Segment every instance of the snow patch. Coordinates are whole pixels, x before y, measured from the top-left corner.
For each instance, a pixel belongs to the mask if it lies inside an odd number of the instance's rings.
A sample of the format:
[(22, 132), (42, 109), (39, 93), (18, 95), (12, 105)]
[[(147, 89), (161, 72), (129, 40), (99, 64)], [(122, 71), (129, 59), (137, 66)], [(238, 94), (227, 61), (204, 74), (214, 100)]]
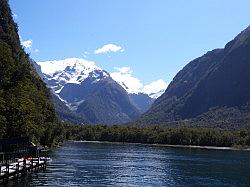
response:
[(157, 98), (164, 93), (164, 92), (167, 88), (168, 85), (164, 80), (160, 79), (159, 80), (153, 81), (153, 82), (149, 84), (144, 86), (143, 91), (145, 93), (149, 95), (154, 95), (153, 98)]
[(162, 95), (165, 91), (166, 90), (162, 90), (156, 93), (153, 93), (149, 94), (149, 97), (156, 99)]
[(97, 81), (101, 80), (99, 79), (100, 75), (102, 75), (102, 78), (109, 77), (109, 74), (104, 71), (100, 68), (95, 65), (95, 62), (83, 59), (75, 58), (67, 58), (69, 59), (61, 60), (56, 60), (40, 62), (36, 63), (41, 66), (41, 70), (48, 82), (48, 81), (52, 81), (56, 82), (59, 86), (53, 87), (48, 83), (48, 87), (49, 86), (53, 89), (55, 93), (59, 93), (63, 89), (64, 85), (69, 83), (76, 84), (81, 84), (86, 78), (90, 77), (98, 79)]
[(69, 108), (73, 111), (76, 111), (78, 109), (79, 105), (83, 103), (85, 100), (81, 100), (73, 103), (69, 103), (67, 104)]

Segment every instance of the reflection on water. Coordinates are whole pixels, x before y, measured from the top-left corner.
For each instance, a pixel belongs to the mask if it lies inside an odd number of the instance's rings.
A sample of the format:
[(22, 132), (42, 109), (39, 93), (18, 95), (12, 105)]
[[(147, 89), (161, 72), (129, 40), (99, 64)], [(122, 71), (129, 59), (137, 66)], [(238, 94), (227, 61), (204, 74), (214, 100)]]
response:
[(87, 143), (80, 142), (76, 143), (68, 143), (54, 151), (52, 155), (53, 160), (45, 172), (34, 173), (30, 176), (17, 182), (11, 182), (8, 186), (76, 186), (250, 186), (250, 152), (238, 151), (204, 150), (194, 149), (174, 148), (158, 147), (145, 145), (125, 144)]

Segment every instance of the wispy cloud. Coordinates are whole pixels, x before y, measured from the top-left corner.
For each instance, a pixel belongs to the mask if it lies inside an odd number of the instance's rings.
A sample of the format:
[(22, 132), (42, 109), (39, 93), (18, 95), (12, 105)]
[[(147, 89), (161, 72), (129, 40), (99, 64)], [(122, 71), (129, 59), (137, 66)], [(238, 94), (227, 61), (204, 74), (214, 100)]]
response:
[(26, 41), (21, 41), (21, 44), (27, 49), (31, 49), (32, 47), (32, 45), (33, 41), (31, 40), (24, 40)]
[(40, 50), (36, 48), (37, 49), (32, 49), (33, 45), (33, 41), (31, 39), (25, 40), (24, 41), (20, 35), (21, 45), (30, 52), (32, 53), (36, 53), (40, 52)]
[[(129, 67), (115, 67), (115, 72), (114, 72), (110, 74), (112, 78), (122, 86), (129, 93), (144, 93), (150, 95), (157, 93), (163, 93), (163, 91), (165, 91), (168, 85), (165, 81), (161, 79), (151, 82), (150, 84), (144, 85), (138, 78), (134, 77), (132, 69)], [(153, 95), (155, 98), (160, 96), (162, 94), (159, 94), (155, 96)]]
[(166, 89), (168, 85), (164, 80), (160, 79), (155, 81), (154, 81), (151, 83), (144, 86), (143, 91), (144, 93), (149, 94), (157, 93), (163, 90), (167, 90)]
[(82, 55), (83, 57), (87, 59), (89, 54), (90, 54), (88, 51), (84, 51)]
[(18, 17), (18, 15), (14, 13), (13, 14), (13, 18), (16, 20)]
[(132, 75), (133, 72), (130, 67), (121, 67), (119, 68), (117, 67), (113, 68), (119, 72), (119, 73), (123, 74), (127, 74)]
[(116, 81), (122, 86), (123, 86), (125, 90), (126, 90), (130, 93), (138, 93), (142, 90), (143, 86), (143, 85), (140, 80), (132, 75), (133, 72), (130, 67), (122, 67), (120, 68), (116, 67), (114, 68), (116, 71), (110, 74), (112, 78)]
[(104, 45), (100, 48), (99, 48), (94, 51), (94, 54), (103, 54), (113, 52), (123, 52), (124, 50), (121, 46), (113, 44), (108, 44)]

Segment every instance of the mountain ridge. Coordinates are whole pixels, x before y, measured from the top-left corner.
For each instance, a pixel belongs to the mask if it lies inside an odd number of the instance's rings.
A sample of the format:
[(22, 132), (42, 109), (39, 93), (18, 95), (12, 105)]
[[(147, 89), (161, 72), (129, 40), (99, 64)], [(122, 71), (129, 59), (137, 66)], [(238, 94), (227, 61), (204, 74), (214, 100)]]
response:
[[(74, 58), (69, 59), (54, 61), (39, 62), (33, 67), (36, 67), (37, 71), (42, 73), (43, 80), (47, 83), (48, 87), (51, 88), (53, 94), (58, 98), (54, 100), (55, 107), (59, 116), (65, 120), (70, 122), (87, 123), (102, 123), (109, 124), (126, 123), (138, 117), (142, 111), (146, 109), (137, 108), (130, 96), (123, 87), (113, 80), (108, 72), (96, 66), (93, 62), (82, 59)], [(118, 92), (121, 98), (117, 100), (115, 96)], [(148, 109), (152, 102), (148, 102), (146, 108)], [(103, 116), (106, 112), (110, 115)], [(144, 99), (153, 100), (150, 97)], [(112, 117), (110, 109), (114, 115)], [(106, 91), (106, 95), (107, 96), (102, 92)], [(107, 88), (103, 90), (103, 86)], [(102, 107), (106, 105), (106, 108)], [(131, 110), (127, 110), (128, 107)], [(80, 117), (77, 119), (74, 117)], [(108, 104), (109, 102), (113, 104)], [(95, 101), (92, 99), (95, 98)], [(120, 106), (124, 105), (124, 107)]]
[[(157, 99), (149, 111), (142, 116), (137, 122), (146, 124), (157, 123), (166, 123), (174, 121), (189, 120), (196, 120), (197, 117), (210, 111), (210, 116), (212, 111), (217, 115), (215, 108), (219, 110), (223, 107), (229, 108), (232, 107), (242, 107), (250, 101), (249, 94), (250, 96), (250, 84), (245, 80), (250, 80), (249, 74), (250, 62), (249, 56), (250, 52), (250, 31), (249, 27), (238, 35), (222, 49), (215, 49), (196, 59), (187, 64), (181, 71), (179, 71), (170, 84), (164, 94)], [(228, 122), (228, 123), (230, 127), (230, 122)]]

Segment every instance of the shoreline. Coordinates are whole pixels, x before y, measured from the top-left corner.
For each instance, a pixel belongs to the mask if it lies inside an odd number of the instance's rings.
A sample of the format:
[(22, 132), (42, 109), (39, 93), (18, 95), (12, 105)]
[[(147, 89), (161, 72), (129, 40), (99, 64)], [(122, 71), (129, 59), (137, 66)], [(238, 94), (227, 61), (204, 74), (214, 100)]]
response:
[(250, 147), (245, 148), (243, 147), (226, 147), (208, 146), (204, 146), (186, 145), (179, 145), (161, 144), (154, 144), (138, 143), (122, 142), (118, 142), (100, 141), (87, 141), (83, 140), (81, 141), (69, 140), (65, 142), (82, 143), (91, 143), (108, 144), (126, 144), (139, 145), (143, 145), (159, 147), (179, 148), (184, 148), (197, 149), (214, 150), (223, 150), (240, 151), (250, 151)]

